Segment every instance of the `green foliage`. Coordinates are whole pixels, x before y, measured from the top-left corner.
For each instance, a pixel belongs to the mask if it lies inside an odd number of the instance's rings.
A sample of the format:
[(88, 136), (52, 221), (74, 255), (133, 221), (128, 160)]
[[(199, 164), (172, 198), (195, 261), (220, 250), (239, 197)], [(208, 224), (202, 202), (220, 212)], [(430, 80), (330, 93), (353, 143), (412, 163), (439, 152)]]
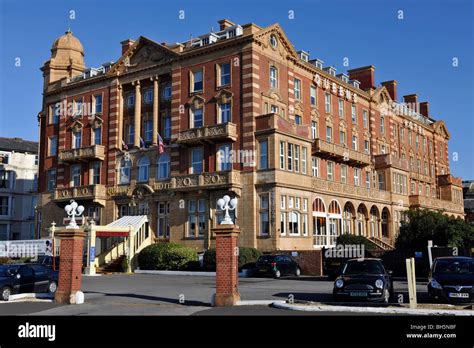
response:
[(216, 250), (214, 249), (210, 249), (206, 250), (203, 256), (203, 262), (205, 270), (210, 271), (215, 271), (216, 267)]
[(369, 250), (374, 249), (374, 245), (366, 238), (363, 236), (354, 235), (350, 234), (341, 234), (337, 239), (336, 244), (345, 245), (364, 245), (364, 249)]
[(439, 212), (426, 209), (411, 209), (406, 212), (408, 220), (408, 222), (402, 222), (401, 228), (395, 244), (396, 249), (422, 249), (426, 248), (428, 240), (432, 240), (434, 245), (464, 248), (470, 248), (474, 243), (474, 227), (470, 225), (462, 219), (450, 217)]
[(123, 271), (126, 272), (128, 271), (128, 266), (129, 262), (127, 257), (124, 257), (123, 262), (122, 260), (121, 266)]
[(255, 264), (258, 259), (262, 254), (260, 251), (254, 248), (240, 247), (239, 246), (239, 251), (238, 264), (239, 269), (246, 268), (252, 268), (256, 265)]
[(0, 264), (15, 264), (24, 263), (28, 263), (31, 261), (31, 257), (14, 258), (4, 257), (0, 257)]
[[(257, 260), (262, 254), (261, 252), (254, 248), (240, 247), (239, 248), (238, 265), (239, 269), (246, 268), (252, 268)], [(205, 269), (211, 271), (215, 271), (216, 267), (216, 249), (208, 249), (204, 254), (203, 261), (204, 259), (204, 265)]]
[(138, 262), (140, 269), (149, 270), (182, 270), (187, 268), (189, 264), (196, 262), (198, 258), (196, 251), (190, 248), (174, 243), (157, 243), (149, 246), (143, 249), (138, 256)]

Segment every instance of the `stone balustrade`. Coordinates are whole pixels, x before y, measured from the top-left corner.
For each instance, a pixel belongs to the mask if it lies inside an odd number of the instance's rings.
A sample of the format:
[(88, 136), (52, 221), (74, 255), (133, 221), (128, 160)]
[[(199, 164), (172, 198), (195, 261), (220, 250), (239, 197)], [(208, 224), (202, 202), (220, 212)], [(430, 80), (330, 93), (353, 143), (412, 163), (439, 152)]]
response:
[(199, 144), (206, 143), (211, 143), (217, 141), (236, 141), (237, 137), (237, 133), (236, 124), (228, 122), (230, 123), (207, 126), (185, 130), (178, 133), (177, 143), (189, 145)]
[(75, 162), (93, 160), (99, 160), (103, 161), (105, 158), (105, 149), (103, 145), (94, 145), (92, 146), (84, 147), (73, 149), (67, 149), (59, 151), (58, 157), (59, 161), (64, 162)]

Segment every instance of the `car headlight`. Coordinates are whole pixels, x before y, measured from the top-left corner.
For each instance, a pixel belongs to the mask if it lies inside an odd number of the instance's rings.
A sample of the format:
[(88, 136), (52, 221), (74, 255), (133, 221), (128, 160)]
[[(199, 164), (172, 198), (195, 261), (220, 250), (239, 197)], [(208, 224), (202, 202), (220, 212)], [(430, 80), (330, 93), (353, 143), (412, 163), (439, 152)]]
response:
[(381, 279), (377, 279), (375, 283), (375, 286), (378, 288), (382, 289), (384, 285), (384, 283)]
[(342, 288), (344, 284), (343, 280), (342, 279), (338, 279), (337, 281), (336, 279), (335, 286), (338, 288)]
[(431, 287), (435, 289), (440, 289), (441, 291), (442, 287), (435, 279), (431, 279), (430, 283)]

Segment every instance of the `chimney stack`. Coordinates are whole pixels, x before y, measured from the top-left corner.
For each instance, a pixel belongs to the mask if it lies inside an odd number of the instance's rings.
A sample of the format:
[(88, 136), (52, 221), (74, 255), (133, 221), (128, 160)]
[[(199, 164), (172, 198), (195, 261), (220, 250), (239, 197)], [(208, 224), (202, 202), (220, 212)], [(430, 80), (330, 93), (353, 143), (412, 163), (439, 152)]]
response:
[(121, 42), (122, 48), (122, 55), (133, 45), (135, 41), (131, 39), (127, 39)]
[(223, 20), (219, 20), (218, 23), (220, 25), (220, 29), (221, 31), (227, 28), (235, 25), (236, 24), (232, 22), (227, 19), (221, 19)]
[(375, 88), (375, 79), (374, 75), (375, 67), (371, 65), (367, 66), (350, 70), (348, 70), (348, 73), (351, 80), (356, 80), (360, 81), (360, 88), (364, 90), (373, 89)]
[(403, 97), (406, 104), (408, 104), (409, 108), (416, 112), (419, 112), (418, 103), (418, 98), (417, 94), (409, 94), (411, 95), (406, 95)]
[(381, 83), (387, 90), (390, 95), (390, 96), (392, 99), (392, 100), (396, 101), (397, 97), (397, 84), (396, 80), (389, 80), (391, 81), (386, 81)]
[(427, 118), (429, 118), (429, 102), (421, 102), (419, 105), (420, 113)]

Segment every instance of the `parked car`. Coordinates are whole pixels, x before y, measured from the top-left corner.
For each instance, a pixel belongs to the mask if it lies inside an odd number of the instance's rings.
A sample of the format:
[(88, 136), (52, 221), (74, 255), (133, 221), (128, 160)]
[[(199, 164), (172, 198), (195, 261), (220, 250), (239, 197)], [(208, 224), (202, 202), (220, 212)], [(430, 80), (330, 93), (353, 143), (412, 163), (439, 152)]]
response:
[(52, 270), (59, 270), (59, 265), (60, 263), (59, 256), (50, 256), (47, 255), (43, 256), (39, 256), (37, 262), (34, 262), (43, 265), (50, 268), (55, 268)]
[(282, 254), (275, 255), (264, 255), (260, 256), (256, 263), (256, 273), (260, 275), (266, 275), (271, 274), (274, 278), (279, 278), (284, 275), (300, 276), (301, 270), (299, 264), (291, 256)]
[(433, 299), (437, 300), (453, 302), (472, 302), (474, 295), (474, 258), (468, 257), (437, 257), (434, 261), (429, 274), (428, 293)]
[(0, 299), (6, 301), (7, 301), (12, 294), (27, 293), (37, 293), (44, 292), (55, 293), (57, 289), (58, 279), (58, 272), (39, 264), (14, 264), (10, 265), (0, 265)]
[(365, 258), (361, 259), (353, 259), (349, 260), (344, 264), (341, 275), (334, 281), (333, 296), (336, 301), (346, 300), (346, 299), (376, 301), (388, 303), (393, 291), (393, 282), (390, 271), (386, 271), (381, 260), (373, 258)]

